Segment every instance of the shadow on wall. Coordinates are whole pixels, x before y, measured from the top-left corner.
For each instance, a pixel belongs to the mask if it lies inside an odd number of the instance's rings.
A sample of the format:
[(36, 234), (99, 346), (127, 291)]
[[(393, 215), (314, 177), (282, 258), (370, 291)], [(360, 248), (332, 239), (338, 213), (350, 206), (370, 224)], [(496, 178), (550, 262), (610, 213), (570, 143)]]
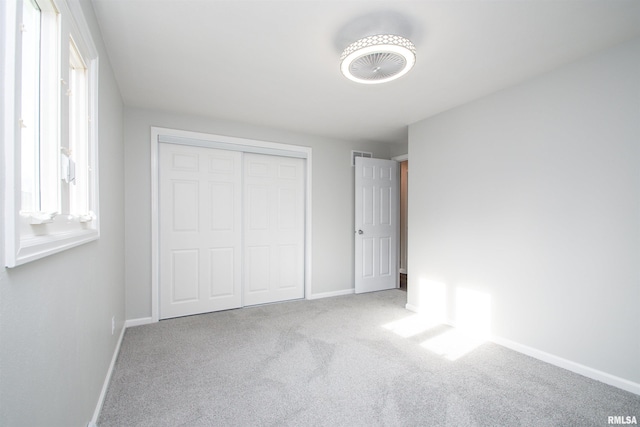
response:
[[(456, 287), (451, 307), (455, 317), (449, 315), (447, 296), (447, 286), (443, 283), (435, 281), (421, 280), (419, 288), (419, 306), (422, 312), (382, 325), (382, 327), (404, 338), (412, 338), (425, 334), (425, 339), (419, 343), (423, 348), (449, 360), (454, 361), (467, 354), (488, 340), (491, 334), (491, 298), (489, 294), (463, 287)], [(455, 325), (453, 328), (444, 327), (444, 325)]]

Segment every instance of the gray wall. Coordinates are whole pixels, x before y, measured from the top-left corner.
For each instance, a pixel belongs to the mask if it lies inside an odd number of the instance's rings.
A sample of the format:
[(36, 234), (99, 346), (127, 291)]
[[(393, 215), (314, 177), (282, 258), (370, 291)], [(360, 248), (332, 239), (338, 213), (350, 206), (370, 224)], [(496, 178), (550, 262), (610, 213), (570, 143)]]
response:
[(457, 312), (456, 293), (461, 287), (490, 297), (491, 331), (497, 336), (586, 366), (640, 384), (640, 89), (640, 39), (569, 65), (518, 86), (414, 124), (409, 128), (409, 153), (412, 166), (409, 187), (409, 264), (411, 268), (408, 303), (419, 308), (429, 304), (424, 298), (430, 287), (438, 282), (447, 291), (446, 317), (455, 323), (465, 313)]
[[(124, 257), (123, 136), (122, 101), (104, 49), (90, 2), (83, 2), (82, 6), (99, 52), (99, 167), (101, 238), (97, 241), (11, 269), (0, 269), (0, 426), (86, 426), (91, 419), (125, 318), (124, 289)], [(116, 316), (116, 334), (111, 334), (111, 317)]]
[(394, 144), (390, 146), (390, 157), (394, 157), (402, 155), (406, 155), (408, 152), (408, 141), (400, 144)]
[(350, 163), (350, 150), (373, 151), (375, 157), (390, 158), (390, 146), (386, 144), (361, 144), (292, 133), (242, 124), (204, 118), (130, 108), (125, 108), (125, 194), (126, 216), (125, 226), (126, 246), (127, 319), (147, 318), (151, 316), (151, 238), (150, 127), (155, 126), (290, 144), (313, 147), (312, 180), (312, 294), (319, 294), (353, 289), (354, 263), (354, 173)]

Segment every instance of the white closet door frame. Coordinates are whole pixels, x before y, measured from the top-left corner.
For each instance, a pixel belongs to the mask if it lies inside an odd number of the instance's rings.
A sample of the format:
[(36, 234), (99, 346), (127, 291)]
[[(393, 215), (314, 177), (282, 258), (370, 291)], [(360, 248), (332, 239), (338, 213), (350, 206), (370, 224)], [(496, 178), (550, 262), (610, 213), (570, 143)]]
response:
[(287, 157), (296, 157), (306, 159), (305, 175), (305, 263), (304, 267), (305, 275), (305, 298), (309, 299), (312, 294), (311, 269), (311, 258), (312, 190), (312, 148), (308, 147), (255, 140), (188, 131), (156, 127), (151, 127), (151, 229), (152, 276), (151, 281), (151, 303), (152, 313), (150, 322), (159, 322), (159, 268), (160, 264), (159, 255), (159, 142), (217, 148), (252, 153), (277, 155)]

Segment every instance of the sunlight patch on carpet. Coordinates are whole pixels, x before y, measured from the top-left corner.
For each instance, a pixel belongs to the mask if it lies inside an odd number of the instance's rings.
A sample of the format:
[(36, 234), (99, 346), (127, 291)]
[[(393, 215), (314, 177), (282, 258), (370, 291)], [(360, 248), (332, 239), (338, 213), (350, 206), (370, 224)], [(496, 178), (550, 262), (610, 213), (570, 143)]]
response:
[(440, 324), (439, 322), (433, 320), (422, 314), (415, 314), (410, 316), (394, 321), (382, 325), (383, 328), (395, 333), (397, 335), (404, 338), (408, 338), (424, 332)]
[(453, 329), (425, 341), (420, 345), (424, 348), (451, 361), (454, 361), (474, 350), (486, 341), (485, 338), (457, 329)]

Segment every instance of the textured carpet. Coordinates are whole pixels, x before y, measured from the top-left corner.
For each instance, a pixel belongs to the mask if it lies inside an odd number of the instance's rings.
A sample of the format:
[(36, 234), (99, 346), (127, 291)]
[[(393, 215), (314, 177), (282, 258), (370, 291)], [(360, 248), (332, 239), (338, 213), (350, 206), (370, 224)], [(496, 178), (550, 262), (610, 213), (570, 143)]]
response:
[(413, 314), (404, 309), (406, 293), (395, 290), (367, 294), (269, 305), (168, 320), (127, 329), (98, 423), (99, 427), (120, 426), (505, 426), (607, 426), (608, 416), (636, 416), (640, 421), (640, 397), (553, 366), (491, 343), (484, 343), (453, 361), (437, 354), (432, 344), (452, 330), (440, 325), (424, 331), (398, 331), (397, 324)]

